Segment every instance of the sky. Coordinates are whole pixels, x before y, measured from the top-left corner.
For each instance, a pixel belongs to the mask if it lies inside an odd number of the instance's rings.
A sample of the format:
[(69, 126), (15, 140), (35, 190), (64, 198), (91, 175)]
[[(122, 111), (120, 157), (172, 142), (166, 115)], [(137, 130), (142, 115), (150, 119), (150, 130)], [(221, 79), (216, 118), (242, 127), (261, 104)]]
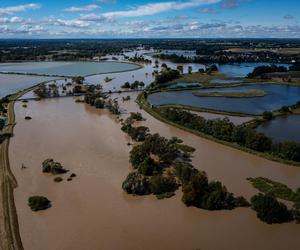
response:
[(31, 0), (0, 0), (0, 38), (300, 38), (300, 0), (183, 0), (179, 1), (163, 0), (152, 1), (148, 0)]

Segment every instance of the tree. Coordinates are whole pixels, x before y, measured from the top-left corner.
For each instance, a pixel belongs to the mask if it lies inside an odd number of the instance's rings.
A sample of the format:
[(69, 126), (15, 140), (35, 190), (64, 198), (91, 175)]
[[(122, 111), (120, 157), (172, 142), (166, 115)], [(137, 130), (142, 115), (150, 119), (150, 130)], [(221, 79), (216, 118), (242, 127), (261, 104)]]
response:
[(46, 197), (40, 196), (30, 196), (28, 200), (28, 204), (32, 211), (35, 211), (44, 210), (50, 207), (51, 207), (51, 203)]
[(272, 112), (266, 111), (263, 113), (263, 119), (268, 121), (272, 120), (273, 116)]
[(254, 210), (257, 212), (257, 217), (261, 220), (269, 224), (275, 223), (279, 223), (288, 222), (292, 220), (293, 220), (292, 214), (283, 203), (277, 201), (275, 197), (273, 195), (269, 194), (265, 194), (259, 193), (259, 194), (254, 196), (251, 198), (252, 208)]

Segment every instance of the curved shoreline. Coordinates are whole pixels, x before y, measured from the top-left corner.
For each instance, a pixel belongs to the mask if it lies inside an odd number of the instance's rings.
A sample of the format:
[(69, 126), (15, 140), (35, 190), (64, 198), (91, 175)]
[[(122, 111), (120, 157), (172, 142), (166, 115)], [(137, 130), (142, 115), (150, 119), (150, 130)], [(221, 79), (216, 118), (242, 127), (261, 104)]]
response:
[[(9, 152), (10, 138), (6, 138), (0, 146), (0, 182), (1, 186), (0, 205), (0, 211), (2, 215), (0, 219), (3, 218), (3, 221), (0, 221), (0, 249), (7, 250), (24, 250), (19, 230), (18, 217), (15, 204), (14, 197), (14, 189), (18, 187), (17, 181), (11, 169), (10, 165), (9, 156)], [(32, 86), (28, 88), (11, 95), (7, 110), (7, 117), (8, 125), (4, 130), (5, 132), (13, 134), (13, 131), (16, 124), (15, 119), (15, 114), (14, 107), (15, 103), (20, 97), (29, 92), (41, 84), (46, 83), (51, 81), (46, 81)]]
[[(109, 72), (101, 73), (95, 73), (91, 74), (83, 75), (83, 77), (88, 77), (96, 75), (110, 74), (128, 72), (138, 70), (144, 67), (142, 65), (130, 62), (120, 61), (121, 62), (109, 61), (103, 61), (106, 62), (112, 62), (122, 64), (131, 64), (137, 66), (137, 68), (128, 70), (113, 71)], [(44, 74), (25, 72), (10, 72), (0, 71), (0, 74), (22, 75), (35, 76), (54, 77), (69, 78), (76, 77), (76, 75), (71, 76), (59, 75), (54, 75)], [(100, 63), (102, 62), (86, 61), (75, 61), (71, 63)], [(54, 61), (57, 62), (61, 62), (68, 63), (67, 61)], [(34, 61), (33, 63), (39, 63), (35, 61)], [(1, 63), (0, 65), (1, 67)]]
[(141, 93), (138, 97), (136, 101), (140, 107), (153, 117), (165, 123), (173, 126), (201, 137), (215, 142), (224, 145), (255, 155), (272, 161), (282, 163), (288, 165), (286, 166), (291, 166), (300, 167), (300, 163), (292, 161), (282, 159), (266, 153), (262, 153), (243, 147), (236, 144), (220, 140), (213, 137), (192, 129), (190, 129), (170, 121), (166, 119), (153, 110), (149, 105), (148, 100), (143, 97), (143, 93)]

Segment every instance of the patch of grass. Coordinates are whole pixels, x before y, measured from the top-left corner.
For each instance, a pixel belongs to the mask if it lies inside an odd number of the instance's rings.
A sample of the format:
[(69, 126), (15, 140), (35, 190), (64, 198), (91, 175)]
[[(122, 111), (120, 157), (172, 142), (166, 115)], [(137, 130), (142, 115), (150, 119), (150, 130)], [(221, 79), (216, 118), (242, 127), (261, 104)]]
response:
[(266, 92), (259, 90), (249, 90), (245, 91), (241, 91), (223, 92), (204, 92), (196, 91), (192, 93), (194, 95), (200, 97), (217, 97), (236, 98), (247, 98), (260, 97), (264, 97), (266, 94)]
[(248, 181), (250, 181), (254, 188), (258, 189), (260, 192), (265, 193), (271, 193), (277, 198), (278, 198), (289, 201), (296, 202), (300, 202), (300, 188), (296, 191), (293, 190), (286, 185), (263, 177), (258, 177), (256, 178), (247, 178)]
[(157, 199), (161, 199), (170, 198), (174, 196), (176, 194), (173, 192), (165, 192), (167, 193), (158, 194), (156, 195)]
[(188, 83), (198, 83), (196, 82), (206, 83), (212, 80), (217, 79), (227, 79), (227, 78), (224, 74), (217, 72), (211, 74), (196, 72), (195, 73), (189, 74), (185, 74), (181, 75), (178, 79), (171, 81), (171, 83), (183, 82)]
[(177, 149), (178, 149), (186, 153), (193, 153), (195, 150), (196, 149), (190, 146), (185, 144), (181, 144), (177, 143), (176, 145)]

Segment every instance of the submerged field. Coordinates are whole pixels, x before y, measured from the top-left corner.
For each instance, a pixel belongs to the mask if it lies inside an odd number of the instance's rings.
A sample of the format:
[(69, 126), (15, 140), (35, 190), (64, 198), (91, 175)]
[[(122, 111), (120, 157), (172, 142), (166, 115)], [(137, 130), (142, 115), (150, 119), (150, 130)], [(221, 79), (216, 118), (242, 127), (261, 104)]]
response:
[[(127, 146), (128, 138), (121, 130), (116, 117), (80, 103), (75, 103), (73, 98), (28, 102), (27, 112), (19, 102), (16, 106), (16, 120), (15, 137), (11, 144), (10, 151), (11, 166), (19, 185), (15, 192), (15, 200), (19, 219), (20, 231), (25, 249), (144, 249), (230, 249), (234, 248), (253, 249), (282, 249), (288, 245), (291, 249), (298, 246), (298, 225), (292, 223), (269, 226), (259, 221), (253, 211), (246, 208), (229, 211), (210, 212), (195, 208), (188, 208), (180, 201), (181, 191), (177, 192), (176, 196), (165, 200), (157, 200), (154, 196), (146, 197), (133, 197), (124, 193), (121, 188), (122, 182), (131, 169), (128, 160), (128, 153), (131, 147)], [(136, 95), (132, 93), (130, 102), (119, 103), (126, 111), (122, 116), (126, 117), (129, 112), (139, 111), (147, 120), (140, 123), (148, 126), (152, 133), (158, 132), (167, 138), (177, 136), (196, 149), (192, 163), (198, 168), (207, 172), (210, 179), (220, 180), (227, 186), (228, 190), (248, 198), (258, 192), (246, 181), (246, 177), (264, 176), (286, 184), (293, 188), (298, 188), (300, 173), (299, 169), (272, 162), (201, 138), (161, 122), (139, 109), (134, 101)], [(42, 173), (41, 168), (42, 160), (52, 157), (78, 176), (68, 182), (55, 183), (52, 176)], [(52, 207), (44, 212), (33, 213), (27, 205), (27, 198), (31, 195), (46, 195), (52, 202)], [(23, 119), (27, 114), (33, 118), (30, 122)], [(23, 162), (28, 169), (20, 169)], [(213, 228), (214, 234), (209, 229)]]
[(271, 111), (279, 109), (283, 106), (295, 104), (300, 98), (300, 87), (275, 84), (256, 84), (252, 85), (209, 89), (197, 89), (197, 93), (203, 93), (203, 95), (209, 95), (216, 92), (223, 94), (235, 92), (243, 92), (255, 89), (264, 92), (265, 96), (261, 97), (243, 98), (209, 97), (201, 97), (193, 95), (196, 90), (171, 91), (155, 93), (149, 96), (149, 102), (155, 106), (172, 104), (185, 105), (200, 108), (230, 112), (243, 113), (256, 115), (261, 114), (265, 111)]
[(0, 72), (10, 72), (28, 74), (46, 75), (57, 76), (82, 76), (89, 75), (106, 73), (110, 73), (135, 70), (139, 68), (139, 66), (134, 64), (117, 62), (25, 62), (23, 63), (4, 63), (0, 64)]

